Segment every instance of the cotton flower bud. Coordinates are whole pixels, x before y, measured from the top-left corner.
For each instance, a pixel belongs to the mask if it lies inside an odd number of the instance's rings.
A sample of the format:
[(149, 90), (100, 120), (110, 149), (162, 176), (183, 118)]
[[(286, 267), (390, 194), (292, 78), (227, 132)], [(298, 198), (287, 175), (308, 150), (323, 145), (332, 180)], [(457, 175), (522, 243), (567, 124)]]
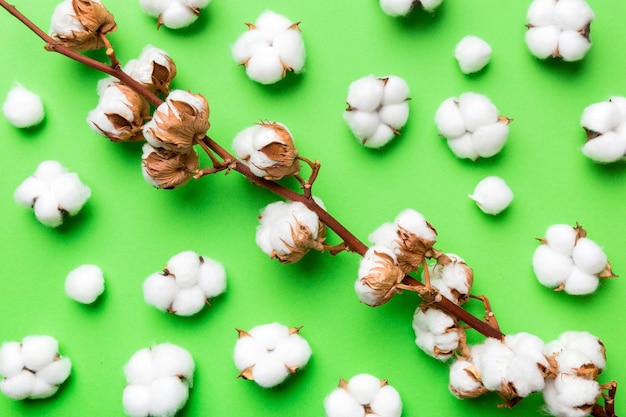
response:
[(433, 11), (441, 4), (442, 0), (417, 0), (419, 1), (411, 0), (380, 0), (380, 5), (384, 13), (391, 16), (407, 16), (414, 8), (419, 7), (429, 12)]
[(599, 163), (610, 163), (623, 159), (626, 154), (626, 98), (618, 96), (613, 96), (607, 101), (592, 104), (584, 109), (581, 118), (581, 125), (585, 130), (587, 137), (587, 141), (582, 148), (583, 154), (589, 158)]
[(168, 94), (170, 89), (170, 84), (176, 75), (176, 65), (170, 56), (164, 51), (151, 45), (147, 45), (142, 51), (138, 59), (129, 60), (124, 67), (124, 71), (134, 79), (142, 83), (152, 91), (157, 93)]
[(188, 152), (195, 143), (203, 139), (210, 126), (209, 119), (209, 108), (206, 99), (201, 95), (194, 94), (181, 90), (174, 90), (168, 96), (165, 102), (158, 106), (154, 113), (153, 118), (143, 126), (144, 137), (152, 146), (182, 153)]
[(192, 149), (185, 153), (180, 153), (159, 148), (154, 147), (148, 143), (143, 145), (142, 166), (142, 172), (145, 180), (150, 184), (157, 188), (166, 189), (173, 189), (185, 185), (192, 178), (199, 168), (199, 160), (196, 152)]
[(171, 29), (177, 29), (189, 26), (196, 21), (202, 9), (207, 6), (210, 0), (175, 0), (171, 1), (155, 0), (140, 0), (140, 5), (143, 11), (151, 16), (158, 18), (158, 26), (163, 25)]
[(360, 143), (369, 148), (378, 148), (383, 146), (400, 133), (400, 129), (407, 123), (409, 112), (408, 102), (409, 87), (405, 80), (397, 76), (392, 75), (379, 78), (370, 75), (352, 82), (349, 87), (346, 101), (348, 105), (342, 116)]
[(397, 263), (405, 274), (417, 270), (422, 264), (425, 257), (432, 257), (435, 253), (433, 247), (435, 243), (437, 235), (436, 231), (425, 219), (422, 214), (412, 209), (404, 209), (395, 219), (393, 223), (385, 223), (371, 233), (368, 238), (375, 246), (383, 246), (391, 249), (396, 257)]
[(476, 398), (490, 391), (481, 383), (480, 375), (471, 361), (465, 360), (457, 360), (452, 364), (449, 375), (449, 390), (454, 396), (460, 399)]
[(113, 16), (99, 0), (63, 0), (55, 9), (52, 16), (50, 35), (65, 46), (78, 52), (99, 49), (105, 47), (104, 36), (116, 30), (117, 26)]
[(162, 273), (153, 273), (143, 283), (144, 300), (160, 310), (182, 316), (190, 316), (199, 312), (207, 304), (209, 299), (217, 296), (226, 290), (226, 274), (223, 266), (219, 262), (200, 255), (192, 251), (186, 251), (173, 256), (168, 262)]
[(413, 317), (412, 326), (416, 336), (415, 342), (417, 346), (429, 355), (441, 361), (445, 361), (452, 357), (459, 347), (462, 334), (464, 331), (455, 318), (436, 308), (426, 308), (418, 307)]
[(585, 0), (534, 0), (529, 7), (527, 15), (528, 22), (526, 36), (526, 43), (530, 51), (540, 59), (553, 58), (561, 58), (565, 61), (578, 61), (584, 57), (591, 45), (589, 36), (591, 23), (595, 17), (593, 12)]
[(59, 387), (68, 377), (71, 371), (71, 361), (59, 354), (57, 340), (49, 336), (28, 336), (23, 338), (21, 342), (4, 342), (0, 348), (0, 391), (8, 397), (15, 400), (32, 399), (41, 399), (50, 397), (56, 393)]
[(399, 417), (402, 413), (402, 402), (399, 394), (395, 388), (388, 384), (387, 380), (381, 380), (369, 374), (359, 374), (354, 376), (348, 381), (341, 379), (338, 388), (331, 392), (324, 400), (324, 406), (327, 417), (358, 417), (365, 416), (392, 417)]
[(56, 227), (62, 224), (65, 217), (76, 215), (87, 201), (91, 194), (91, 190), (81, 182), (77, 174), (70, 172), (57, 161), (43, 161), (37, 168), (35, 174), (23, 181), (14, 193), (14, 199), (20, 205), (33, 209), (36, 217), (42, 224), (51, 227)]
[(539, 239), (542, 244), (534, 252), (532, 261), (533, 269), (537, 278), (542, 285), (574, 295), (584, 295), (594, 292), (599, 284), (599, 278), (608, 278), (615, 277), (605, 254), (600, 246), (590, 239), (586, 237), (587, 233), (580, 225), (573, 227), (567, 225), (557, 224), (549, 227), (545, 238)]
[(287, 72), (301, 73), (304, 69), (305, 59), (305, 48), (298, 22), (294, 23), (285, 17), (272, 11), (265, 11), (259, 16), (254, 24), (246, 23), (249, 29), (240, 36), (232, 47), (232, 57), (238, 65), (243, 65), (249, 78), (262, 84), (273, 84), (285, 78)]
[(95, 265), (85, 264), (73, 269), (67, 276), (64, 285), (66, 294), (71, 298), (83, 304), (91, 304), (104, 292), (104, 281), (102, 269)]
[[(465, 262), (462, 258), (454, 254), (449, 253), (438, 256), (436, 264), (428, 265), (428, 270), (431, 286), (437, 289), (439, 293), (457, 304), (462, 304), (468, 300), (473, 282), (473, 271)], [(422, 279), (424, 279), (425, 272), (422, 272)]]
[(511, 190), (504, 180), (496, 176), (489, 176), (480, 181), (476, 186), (473, 193), (469, 197), (476, 202), (477, 206), (486, 214), (496, 215), (503, 211), (509, 206), (513, 199), (513, 194)]
[(312, 353), (311, 349), (307, 341), (299, 334), (300, 328), (290, 328), (278, 323), (271, 323), (257, 326), (248, 331), (238, 329), (239, 336), (234, 349), (234, 359), (235, 365), (240, 372), (238, 376), (248, 380), (253, 380), (260, 386), (266, 388), (272, 387), (281, 383), (289, 376), (306, 365)]
[(173, 416), (184, 407), (189, 395), (189, 390), (193, 383), (193, 376), (195, 364), (191, 355), (186, 349), (170, 343), (165, 343), (142, 349), (133, 354), (124, 367), (124, 372), (127, 382), (123, 392), (122, 400), (125, 413), (132, 417), (168, 417)]
[(143, 129), (144, 121), (149, 118), (150, 107), (145, 98), (137, 93), (129, 87), (119, 82), (108, 83), (102, 89), (97, 107), (89, 112), (87, 120), (91, 128), (97, 133), (106, 137), (114, 142), (135, 141), (140, 141), (144, 139), (143, 134)]
[(233, 141), (233, 148), (237, 157), (257, 176), (272, 180), (278, 180), (284, 177), (295, 175), (300, 171), (300, 165), (298, 159), (298, 152), (294, 144), (293, 136), (284, 124), (267, 121), (248, 127), (237, 134)]
[[(291, 263), (299, 261), (310, 249), (323, 251), (323, 244), (326, 234), (325, 225), (319, 220), (318, 215), (300, 202), (274, 202), (264, 208), (259, 217), (260, 223), (256, 231), (256, 243), (265, 253), (283, 263)], [(317, 204), (323, 207), (322, 201), (316, 198)]]
[(488, 43), (479, 37), (472, 35), (467, 35), (458, 42), (455, 48), (454, 55), (459, 64), (461, 71), (466, 74), (477, 72), (479, 71), (487, 65), (491, 57), (492, 49)]
[(2, 110), (4, 115), (10, 123), (19, 128), (25, 128), (37, 125), (43, 120), (45, 113), (41, 98), (35, 93), (18, 84), (10, 90), (3, 104)]
[(374, 246), (369, 248), (361, 260), (358, 272), (358, 278), (355, 284), (355, 290), (361, 302), (373, 307), (384, 304), (390, 300), (395, 294), (400, 291), (396, 286), (404, 279), (405, 273), (397, 266), (395, 254), (389, 248), (382, 246)]
[(484, 95), (469, 92), (463, 94), (458, 98), (452, 97), (444, 100), (438, 108), (435, 115), (435, 122), (442, 137), (446, 138), (450, 148), (457, 157), (475, 160), (479, 157), (490, 157), (496, 155), (503, 147), (508, 137), (509, 125), (512, 120), (504, 116), (500, 116), (494, 104)]

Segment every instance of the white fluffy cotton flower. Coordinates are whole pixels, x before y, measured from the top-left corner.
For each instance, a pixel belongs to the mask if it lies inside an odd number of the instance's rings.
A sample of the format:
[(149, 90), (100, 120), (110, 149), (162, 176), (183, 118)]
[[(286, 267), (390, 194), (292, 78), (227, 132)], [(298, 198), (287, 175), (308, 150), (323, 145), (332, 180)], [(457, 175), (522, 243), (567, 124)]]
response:
[(443, 311), (435, 308), (426, 308), (418, 307), (415, 312), (413, 317), (412, 326), (416, 337), (415, 342), (420, 349), (429, 355), (439, 360), (444, 361), (452, 357), (459, 347), (459, 344), (463, 330), (456, 319)]
[(377, 77), (369, 75), (352, 82), (349, 87), (346, 101), (349, 107), (343, 113), (344, 119), (361, 144), (370, 148), (380, 148), (400, 134), (400, 129), (406, 124), (409, 114), (408, 100), (409, 88), (405, 80), (400, 77), (393, 75), (382, 77)]
[(587, 140), (582, 149), (583, 154), (594, 161), (600, 163), (612, 163), (623, 159), (626, 155), (626, 98), (619, 96), (612, 96), (609, 100), (592, 104), (586, 107), (583, 111), (581, 118), (581, 124), (586, 133)]
[(12, 341), (3, 343), (0, 347), (0, 376), (4, 379), (0, 380), (0, 391), (8, 397), (15, 400), (32, 399), (41, 399), (50, 397), (56, 393), (59, 387), (70, 375), (72, 365), (70, 359), (59, 354), (58, 341), (51, 336), (39, 335), (25, 336), (21, 342)]
[(530, 5), (527, 13), (528, 27), (525, 37), (527, 46), (531, 52), (540, 59), (553, 58), (561, 58), (565, 61), (579, 61), (585, 56), (591, 45), (590, 36), (590, 25), (595, 16), (593, 12), (585, 0), (534, 0)]
[(116, 30), (117, 26), (114, 20), (114, 16), (107, 10), (100, 0), (64, 0), (57, 5), (52, 15), (50, 29), (49, 33), (54, 39), (63, 45), (71, 49), (79, 52), (98, 49), (106, 47), (107, 45), (103, 38), (108, 34)]
[(442, 2), (442, 0), (421, 0), (417, 1), (413, 0), (379, 0), (380, 6), (385, 14), (396, 17), (399, 16), (407, 16), (411, 11), (417, 7), (419, 7), (429, 12), (433, 12)]
[(324, 400), (324, 406), (327, 417), (360, 417), (364, 416), (393, 417), (399, 417), (402, 413), (402, 403), (400, 395), (395, 388), (388, 384), (387, 380), (381, 380), (370, 374), (359, 374), (354, 376), (348, 381), (341, 379), (338, 387), (327, 396)]
[(503, 147), (507, 139), (509, 131), (509, 125), (512, 120), (504, 116), (500, 116), (494, 104), (485, 95), (469, 92), (461, 94), (458, 98), (452, 97), (443, 101), (436, 111), (435, 116), (435, 122), (441, 136), (447, 139), (448, 146), (457, 157), (475, 160), (480, 157), (486, 158), (496, 155)]
[(146, 45), (143, 49), (139, 57), (128, 61), (124, 67), (124, 71), (130, 76), (143, 84), (153, 91), (162, 93), (166, 95), (169, 93), (170, 83), (176, 75), (176, 66), (173, 60), (167, 52), (152, 45)]
[(395, 255), (392, 250), (384, 246), (375, 246), (369, 248), (361, 260), (358, 271), (358, 276), (354, 287), (360, 301), (367, 305), (374, 307), (381, 305), (389, 301), (400, 290), (396, 287), (404, 278), (405, 274), (397, 264)]
[(257, 19), (254, 24), (246, 23), (249, 29), (240, 36), (232, 47), (232, 57), (238, 65), (243, 65), (249, 78), (262, 84), (273, 84), (285, 78), (287, 72), (301, 73), (304, 69), (306, 51), (299, 26), (300, 22), (293, 22), (284, 16), (272, 11), (265, 11)]
[(586, 231), (579, 225), (573, 227), (563, 224), (557, 224), (549, 227), (544, 238), (540, 239), (542, 243), (534, 252), (532, 262), (534, 272), (539, 282), (546, 287), (564, 291), (569, 294), (576, 295), (583, 295), (593, 293), (599, 285), (599, 278), (609, 278), (615, 276), (604, 252), (598, 244), (586, 237)]
[(174, 255), (168, 262), (163, 272), (150, 274), (143, 284), (144, 301), (160, 310), (182, 316), (190, 316), (199, 312), (207, 304), (209, 299), (218, 296), (226, 290), (226, 273), (221, 263), (192, 251), (186, 251)]
[(19, 128), (25, 128), (37, 125), (44, 119), (45, 113), (42, 100), (37, 94), (27, 89), (23, 86), (18, 84), (9, 91), (3, 104), (2, 110), (5, 117), (11, 124)]
[(597, 381), (580, 378), (570, 374), (558, 374), (556, 378), (547, 380), (544, 388), (542, 392), (543, 398), (546, 404), (546, 411), (551, 415), (559, 417), (585, 417), (589, 415), (601, 394), (601, 387)]
[(69, 272), (64, 283), (65, 293), (71, 298), (83, 304), (91, 304), (104, 292), (104, 279), (102, 270), (96, 265), (86, 264), (78, 267)]
[(91, 194), (90, 188), (83, 184), (76, 173), (70, 172), (57, 161), (48, 160), (40, 163), (34, 174), (23, 181), (14, 193), (14, 199), (19, 205), (33, 209), (36, 217), (42, 224), (51, 227), (56, 227), (62, 224), (66, 216), (74, 216), (79, 212)]
[(311, 349), (307, 341), (299, 334), (300, 328), (290, 328), (278, 323), (272, 323), (257, 326), (248, 331), (238, 329), (239, 336), (234, 349), (234, 359), (235, 365), (240, 372), (238, 376), (249, 380), (253, 380), (260, 386), (266, 388), (272, 387), (281, 383), (289, 376), (306, 365), (312, 353)]
[(457, 44), (454, 51), (454, 55), (459, 65), (462, 72), (466, 74), (477, 72), (484, 68), (490, 61), (492, 50), (491, 46), (484, 40), (474, 35), (467, 35), (460, 40)]
[(193, 381), (193, 376), (195, 365), (193, 358), (186, 349), (171, 343), (162, 343), (149, 348), (142, 349), (133, 354), (124, 367), (124, 372), (127, 383), (124, 389), (122, 398), (124, 411), (129, 417), (172, 417), (186, 404)]
[[(430, 285), (435, 288), (444, 296), (457, 304), (462, 304), (468, 300), (473, 282), (473, 271), (462, 258), (455, 254), (447, 253), (438, 257), (436, 263), (427, 265), (430, 281)], [(422, 271), (422, 280), (425, 280), (425, 275), (426, 271)]]
[(454, 396), (460, 399), (475, 398), (490, 391), (481, 383), (480, 375), (471, 361), (463, 359), (459, 359), (452, 364), (449, 374), (449, 390)]
[(469, 197), (476, 202), (477, 206), (485, 213), (493, 215), (496, 215), (503, 211), (509, 206), (513, 199), (513, 193), (510, 188), (502, 178), (495, 176), (488, 176), (479, 182), (476, 186), (473, 193)]
[(171, 0), (167, 1), (161, 0), (140, 0), (139, 2), (142, 9), (145, 13), (158, 19), (158, 26), (163, 25), (171, 29), (178, 29), (189, 26), (196, 21), (202, 10), (209, 4), (210, 0)]

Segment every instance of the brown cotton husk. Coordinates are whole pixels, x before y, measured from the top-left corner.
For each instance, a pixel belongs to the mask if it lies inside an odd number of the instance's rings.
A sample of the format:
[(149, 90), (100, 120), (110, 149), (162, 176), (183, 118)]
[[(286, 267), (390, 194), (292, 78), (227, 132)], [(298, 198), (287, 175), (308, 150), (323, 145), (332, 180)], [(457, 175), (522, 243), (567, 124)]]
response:
[(149, 154), (143, 160), (143, 165), (146, 172), (157, 184), (158, 188), (167, 189), (174, 189), (187, 183), (199, 168), (199, 160), (197, 154), (192, 150), (186, 153), (180, 153), (159, 149)]
[(387, 303), (399, 290), (397, 286), (404, 278), (405, 274), (400, 267), (396, 265), (392, 257), (385, 253), (375, 251), (374, 253), (380, 258), (379, 266), (371, 269), (370, 273), (360, 279), (362, 283), (372, 289), (372, 292), (378, 301), (375, 307)]
[[(423, 260), (427, 257), (432, 257), (435, 253), (433, 247), (435, 241), (428, 240), (421, 237), (398, 225), (398, 232), (397, 230), (398, 239), (397, 241), (399, 245), (397, 256), (397, 263), (404, 273), (407, 274), (418, 269), (422, 264)], [(428, 226), (433, 230), (432, 226)]]
[(129, 87), (120, 83), (116, 83), (114, 88), (118, 88), (123, 94), (127, 103), (126, 106), (132, 111), (132, 120), (129, 120), (120, 114), (116, 113), (105, 113), (108, 119), (118, 133), (105, 131), (96, 125), (97, 128), (108, 138), (114, 142), (121, 142), (140, 141), (144, 139), (142, 131), (144, 122), (149, 116), (150, 110), (149, 104), (145, 98), (137, 93)]
[(295, 220), (295, 227), (290, 225), (292, 239), (294, 243), (293, 245), (283, 240), (289, 252), (283, 255), (279, 254), (275, 251), (272, 251), (271, 258), (276, 258), (282, 263), (294, 263), (300, 260), (309, 250), (314, 249), (320, 251), (324, 251), (323, 244), (326, 235), (325, 224), (320, 221), (318, 223), (318, 230), (317, 237), (314, 237), (309, 227)]
[(168, 64), (167, 66), (162, 65), (154, 61), (152, 62), (153, 70), (151, 76), (152, 84), (147, 87), (157, 93), (161, 93), (165, 95), (169, 93), (171, 81), (175, 78), (177, 72), (175, 64), (171, 58), (166, 57)]
[(101, 37), (116, 30), (118, 25), (115, 23), (114, 16), (101, 3), (89, 0), (72, 0), (72, 6), (75, 14), (73, 17), (77, 19), (84, 28), (78, 31), (73, 31), (69, 34), (64, 35), (58, 34), (56, 36), (62, 45), (79, 52), (103, 48), (107, 45)]
[(169, 100), (166, 102), (167, 108), (167, 112), (157, 109), (154, 114), (154, 120), (157, 128), (150, 128), (150, 132), (154, 139), (165, 146), (178, 152), (185, 153), (198, 141), (202, 140), (210, 126), (209, 119), (209, 108), (206, 99), (199, 94), (194, 96), (202, 98), (204, 104), (201, 112), (194, 107), (184, 101), (176, 100)]
[(267, 172), (266, 179), (273, 180), (278, 180), (285, 177), (294, 175), (298, 173), (300, 169), (300, 164), (297, 158), (298, 153), (294, 143), (293, 138), (287, 129), (283, 126), (277, 123), (271, 122), (262, 122), (260, 126), (271, 128), (274, 132), (277, 140), (271, 142), (258, 150), (275, 163), (268, 167), (257, 167)]

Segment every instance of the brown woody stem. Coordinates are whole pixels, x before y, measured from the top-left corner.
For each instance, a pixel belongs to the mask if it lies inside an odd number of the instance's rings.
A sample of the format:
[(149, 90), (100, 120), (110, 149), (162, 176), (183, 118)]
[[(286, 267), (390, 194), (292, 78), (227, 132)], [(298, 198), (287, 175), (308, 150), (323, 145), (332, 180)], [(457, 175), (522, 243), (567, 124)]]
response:
[(112, 68), (116, 69), (120, 69), (122, 67), (121, 66), (115, 54), (114, 48), (112, 46), (106, 35), (100, 33), (100, 37), (104, 44), (106, 48), (106, 54), (109, 58), (111, 65)]

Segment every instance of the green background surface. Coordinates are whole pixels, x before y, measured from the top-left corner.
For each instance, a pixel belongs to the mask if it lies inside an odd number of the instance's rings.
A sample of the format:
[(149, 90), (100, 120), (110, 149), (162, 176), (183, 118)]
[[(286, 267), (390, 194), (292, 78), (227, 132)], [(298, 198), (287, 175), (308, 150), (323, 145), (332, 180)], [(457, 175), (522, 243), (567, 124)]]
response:
[[(625, 7), (620, 0), (589, 1), (597, 16), (592, 26), (593, 46), (582, 63), (542, 62), (532, 56), (523, 42), (529, 1), (445, 0), (433, 16), (419, 11), (406, 18), (389, 18), (375, 1), (214, 0), (191, 28), (175, 31), (164, 27), (157, 31), (155, 20), (142, 12), (137, 1), (110, 0), (105, 3), (120, 27), (110, 38), (122, 63), (136, 57), (147, 43), (169, 51), (179, 70), (173, 86), (206, 95), (211, 107), (209, 135), (228, 148), (236, 132), (264, 118), (285, 123), (293, 133), (301, 155), (323, 163), (313, 193), (323, 199), (329, 211), (362, 239), (408, 206), (421, 212), (439, 230), (438, 249), (462, 255), (475, 272), (474, 293), (488, 295), (504, 333), (531, 332), (550, 342), (565, 330), (588, 330), (606, 343), (609, 366), (598, 380), (626, 382), (624, 301), (626, 288), (623, 278), (603, 281), (595, 294), (579, 298), (553, 292), (537, 283), (531, 267), (531, 255), (549, 224), (580, 222), (605, 250), (617, 274), (626, 274), (624, 227), (625, 164), (602, 166), (590, 161), (579, 151), (586, 137), (578, 122), (586, 105), (626, 93)], [(394, 298), (389, 304), (373, 309), (359, 303), (353, 289), (359, 256), (310, 253), (301, 263), (285, 266), (267, 258), (253, 242), (258, 212), (277, 197), (250, 184), (237, 173), (207, 177), (174, 191), (153, 190), (140, 175), (140, 144), (114, 144), (91, 132), (84, 119), (98, 101), (94, 86), (103, 75), (44, 49), (41, 41), (7, 13), (0, 12), (0, 98), (18, 81), (41, 96), (47, 112), (43, 125), (22, 131), (0, 119), (0, 226), (1, 230), (0, 341), (18, 340), (30, 334), (49, 334), (59, 339), (61, 352), (73, 360), (73, 373), (57, 395), (49, 400), (16, 402), (0, 397), (0, 416), (122, 416), (123, 366), (135, 351), (155, 343), (170, 341), (188, 349), (196, 360), (195, 384), (182, 416), (323, 416), (323, 400), (340, 379), (366, 372), (388, 380), (402, 395), (405, 416), (541, 416), (542, 396), (536, 393), (511, 410), (498, 409), (495, 395), (460, 402), (448, 392), (448, 365), (428, 357), (415, 346), (411, 320), (419, 298), (410, 292)], [(269, 87), (249, 80), (231, 58), (230, 45), (264, 9), (274, 10), (301, 24), (307, 51), (306, 72)], [(187, 249), (223, 262), (228, 274), (228, 291), (196, 316), (188, 319), (160, 312), (143, 301), (141, 283), (150, 273), (160, 270), (171, 256)], [(411, 85), (410, 118), (401, 136), (380, 151), (361, 148), (341, 118), (349, 83), (367, 74), (402, 76)], [(245, 329), (275, 321), (299, 327), (315, 352), (305, 369), (275, 389), (263, 389), (239, 378), (232, 357), (237, 327)], [(433, 117), (440, 102), (467, 90), (487, 94), (503, 114), (514, 119), (507, 144), (499, 156), (475, 162), (457, 159), (438, 136)], [(39, 224), (32, 212), (13, 203), (13, 190), (45, 159), (59, 160), (92, 188), (92, 197), (80, 213), (56, 230)], [(80, 305), (63, 295), (65, 274), (82, 263), (97, 263), (105, 272), (106, 292), (95, 305)], [(511, 207), (496, 218), (483, 214), (467, 196), (479, 180), (488, 175), (503, 176), (516, 195)], [(455, 44), (466, 34), (479, 35), (493, 47), (492, 62), (479, 75), (462, 75), (452, 54)], [(15, 6), (46, 30), (56, 0), (20, 1)], [(626, 414), (626, 396), (618, 390), (617, 413)], [(101, 51), (88, 54), (104, 61)]]

